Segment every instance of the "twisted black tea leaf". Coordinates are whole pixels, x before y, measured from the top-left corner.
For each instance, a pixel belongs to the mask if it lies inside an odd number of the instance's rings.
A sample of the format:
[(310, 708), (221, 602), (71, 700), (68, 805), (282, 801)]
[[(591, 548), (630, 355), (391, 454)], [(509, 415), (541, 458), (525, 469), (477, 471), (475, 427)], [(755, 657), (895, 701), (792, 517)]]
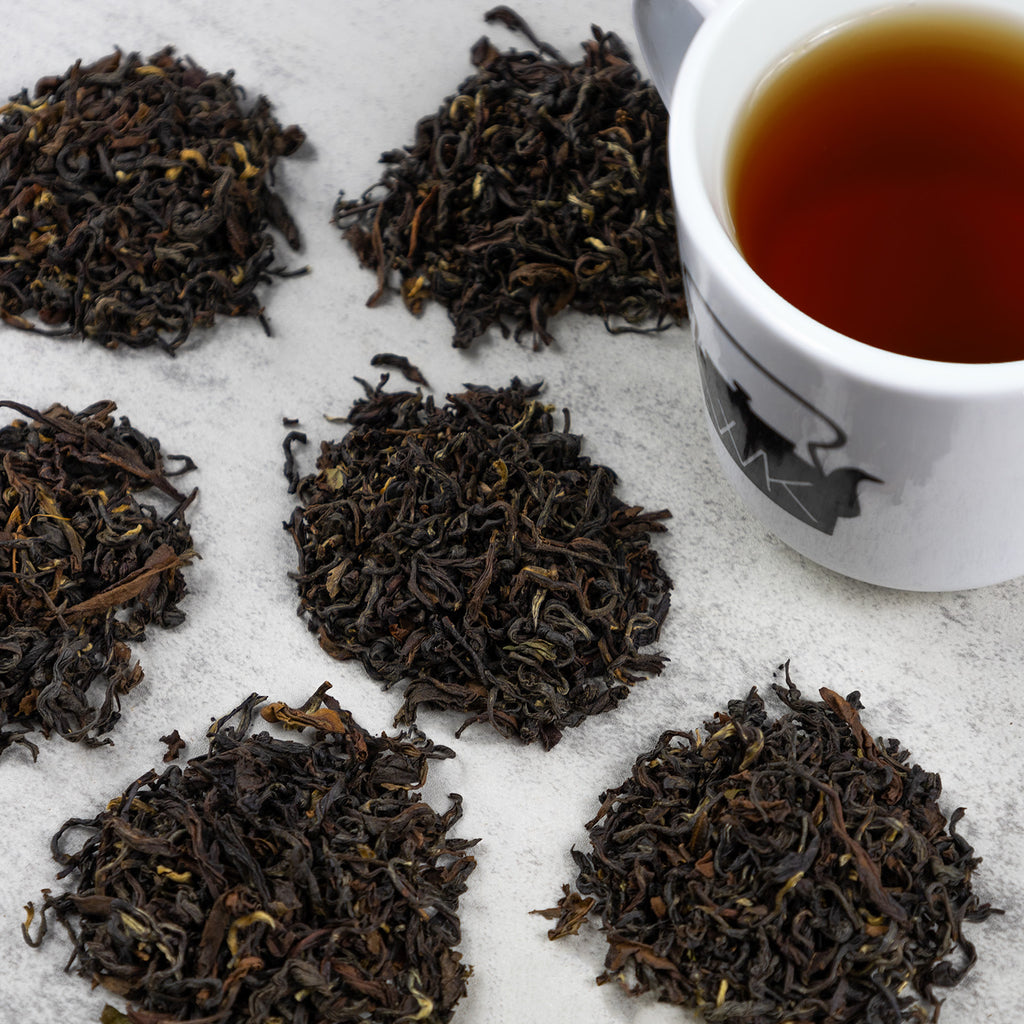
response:
[(553, 340), (547, 321), (566, 307), (601, 316), (612, 330), (632, 329), (652, 320), (657, 330), (681, 319), (685, 310), (667, 165), (667, 113), (653, 85), (643, 81), (619, 37), (595, 27), (581, 62), (571, 63), (550, 46), (537, 40), (519, 17), (503, 6), (485, 15), (527, 35), (538, 52), (499, 52), (485, 37), (474, 46), (470, 58), (477, 69), (435, 113), (419, 121), (413, 145), (383, 154), (384, 176), (358, 200), (338, 199), (333, 217), (365, 265), (377, 269), (378, 285), (368, 304), (375, 306), (397, 273), (405, 306), (416, 314), (430, 297), (444, 305), (454, 326), (453, 345), (466, 348), (492, 326), (532, 338), (534, 349)]
[(565, 728), (619, 705), (639, 678), (660, 672), (666, 658), (639, 649), (655, 641), (669, 606), (670, 582), (648, 540), (670, 514), (626, 505), (616, 494), (615, 473), (581, 455), (582, 437), (555, 427), (551, 409), (536, 398), (541, 386), (513, 381), (507, 389), (469, 386), (440, 408), (419, 392), (385, 392), (386, 375), (348, 414), (349, 430), (341, 440), (323, 445), (315, 474), (300, 479), (290, 449), (301, 434), (288, 435), (286, 471), (302, 502), (286, 526), (297, 544), (299, 605), (326, 651), (338, 658), (358, 658), (371, 675), (389, 686), (405, 681), (404, 700), (397, 721), (413, 722), (420, 706), (454, 710), (466, 715), (463, 725), (488, 721), (500, 734), (553, 747)]
[(26, 330), (47, 330), (25, 314), (34, 312), (52, 334), (85, 337), (109, 347), (157, 345), (172, 353), (186, 341), (193, 327), (210, 326), (216, 314), (257, 316), (268, 328), (256, 290), (273, 275), (274, 243), (267, 227), (276, 226), (294, 249), (299, 247), (298, 231), (271, 183), (276, 159), (292, 154), (305, 139), (299, 127), (281, 128), (264, 97), (244, 110), (231, 74), (210, 74), (168, 47), (146, 59), (116, 52), (86, 67), (79, 61), (64, 74), (39, 80), (33, 98), (25, 91), (0, 108), (0, 319)]
[[(414, 729), (392, 737), (367, 734), (327, 693), (327, 683), (301, 709), (253, 695), (210, 728), (208, 752), (179, 767), (145, 773), (95, 818), (67, 820), (51, 841), (63, 877), (74, 873), (78, 889), (44, 896), (36, 936), (29, 932), (37, 911), (30, 902), (23, 932), (32, 946), (42, 943), (52, 913), (70, 934), (77, 972), (130, 1001), (125, 1014), (108, 1006), (102, 1019), (137, 1024), (278, 1022), (282, 1024), (360, 1024), (367, 1020), (448, 1022), (471, 971), (461, 963), (458, 900), (476, 863), (466, 851), (477, 842), (448, 837), (462, 813), (458, 794), (441, 814), (420, 800), (430, 761), (455, 756)], [(286, 728), (316, 730), (311, 743), (250, 731), (257, 712)]]
[(429, 385), (419, 368), (406, 357), (392, 353), (379, 353), (371, 358), (370, 362), (371, 366), (383, 366), (397, 369), (408, 381), (428, 387)]
[[(35, 732), (94, 743), (119, 720), (119, 699), (142, 679), (142, 668), (132, 661), (131, 645), (144, 640), (146, 625), (177, 626), (185, 617), (179, 605), (187, 589), (181, 569), (195, 557), (185, 512), (197, 493), (182, 495), (170, 478), (195, 467), (188, 457), (162, 454), (159, 442), (138, 432), (124, 417), (115, 423), (113, 402), (100, 402), (76, 414), (56, 404), (42, 413), (8, 400), (0, 404), (29, 418), (0, 428), (0, 756), (15, 743), (38, 753), (27, 734)], [(166, 513), (139, 499), (145, 491), (159, 491), (174, 504)]]
[(939, 807), (940, 778), (912, 763), (897, 740), (874, 741), (860, 722), (858, 693), (845, 698), (823, 688), (820, 702), (804, 700), (787, 676), (787, 687), (773, 687), (789, 710), (771, 723), (755, 690), (704, 725), (705, 732), (664, 732), (654, 749), (636, 759), (631, 779), (602, 795), (599, 814), (587, 825), (593, 852), (572, 851), (579, 870), (576, 884), (546, 916), (558, 919), (551, 938), (574, 933), (591, 912), (600, 919), (609, 947), (600, 981), (618, 980), (631, 994), (652, 993), (661, 1001), (700, 1009), (706, 1021), (751, 1024), (906, 1024), (937, 1019), (939, 1002), (935, 987), (956, 985), (975, 962), (975, 950), (962, 927), (997, 912), (974, 896), (971, 877), (980, 860), (955, 828), (963, 808), (946, 818)]

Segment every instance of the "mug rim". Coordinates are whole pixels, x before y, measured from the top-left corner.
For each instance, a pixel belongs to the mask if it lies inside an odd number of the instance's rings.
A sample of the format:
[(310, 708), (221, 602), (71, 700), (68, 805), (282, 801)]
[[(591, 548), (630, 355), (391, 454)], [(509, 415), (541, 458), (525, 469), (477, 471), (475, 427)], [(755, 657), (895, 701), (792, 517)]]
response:
[[(714, 280), (747, 315), (803, 354), (847, 375), (904, 391), (942, 395), (998, 395), (1024, 390), (1024, 359), (988, 363), (954, 362), (926, 359), (881, 349), (829, 327), (797, 308), (761, 279), (743, 257), (716, 210), (701, 169), (698, 117), (706, 74), (713, 61), (724, 59), (717, 41), (750, 4), (764, 0), (724, 0), (704, 21), (684, 56), (669, 102), (669, 159), (670, 177), (682, 231), (689, 236)], [(833, 27), (875, 11), (891, 11), (901, 7), (920, 8), (922, 0), (867, 0), (854, 14), (832, 18)], [(975, 11), (1016, 12), (1024, 28), (1024, 5), (938, 0), (937, 6)], [(753, 89), (765, 72), (754, 67), (747, 92)], [(816, 33), (810, 29), (805, 37), (791, 41), (795, 46)]]

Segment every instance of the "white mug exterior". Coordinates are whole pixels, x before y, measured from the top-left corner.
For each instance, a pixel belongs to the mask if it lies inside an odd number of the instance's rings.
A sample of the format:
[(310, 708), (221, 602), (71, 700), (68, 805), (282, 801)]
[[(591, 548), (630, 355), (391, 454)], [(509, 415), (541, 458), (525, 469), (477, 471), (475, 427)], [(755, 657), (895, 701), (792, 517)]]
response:
[[(797, 46), (849, 19), (905, 7), (966, 7), (956, 0), (729, 0), (710, 14), (688, 48), (670, 97), (669, 161), (690, 310), (713, 442), (726, 474), (749, 508), (784, 542), (816, 562), (848, 576), (879, 585), (911, 590), (957, 590), (987, 585), (1024, 574), (1024, 361), (996, 364), (954, 364), (912, 358), (873, 348), (824, 327), (775, 294), (745, 263), (729, 234), (723, 191), (724, 167), (731, 128), (759, 79)], [(1013, 17), (1024, 26), (1024, 0), (976, 0), (969, 6)], [(679, 8), (679, 0), (637, 0), (637, 7)], [(658, 40), (640, 38), (644, 53), (658, 49)], [(951, 281), (949, 302), (959, 301)]]

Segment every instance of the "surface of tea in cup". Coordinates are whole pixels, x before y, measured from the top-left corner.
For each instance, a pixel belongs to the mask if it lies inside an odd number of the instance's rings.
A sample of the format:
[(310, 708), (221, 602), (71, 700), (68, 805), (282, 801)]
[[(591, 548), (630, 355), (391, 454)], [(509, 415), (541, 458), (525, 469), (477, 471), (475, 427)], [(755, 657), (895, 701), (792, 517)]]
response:
[(1002, 362), (1024, 358), (1024, 24), (955, 8), (881, 13), (835, 27), (780, 61), (756, 88), (731, 137), (726, 170), (727, 204), (735, 241), (754, 271), (787, 301), (827, 326), (876, 347), (922, 358), (965, 363)]

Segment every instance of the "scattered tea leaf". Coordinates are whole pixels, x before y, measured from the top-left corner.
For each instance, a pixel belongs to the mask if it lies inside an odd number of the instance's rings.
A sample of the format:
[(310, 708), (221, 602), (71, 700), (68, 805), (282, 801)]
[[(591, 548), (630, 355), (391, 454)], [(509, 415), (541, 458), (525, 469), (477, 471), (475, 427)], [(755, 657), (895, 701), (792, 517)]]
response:
[(177, 729), (170, 733), (164, 736), (160, 737), (160, 742), (166, 744), (168, 748), (163, 757), (164, 763), (169, 763), (177, 759), (182, 751), (187, 747), (186, 742), (181, 738)]
[(821, 689), (821, 702), (802, 698), (786, 668), (786, 686), (772, 687), (787, 710), (772, 722), (757, 691), (730, 703), (699, 731), (667, 731), (652, 750), (637, 758), (630, 779), (602, 795), (598, 815), (587, 824), (592, 852), (572, 852), (580, 873), (552, 912), (559, 920), (550, 937), (574, 934), (589, 909), (599, 920), (609, 943), (601, 981), (617, 980), (630, 994), (652, 993), (660, 1001), (697, 1008), (708, 1022), (856, 1024), (916, 1024), (937, 1019), (941, 1001), (934, 989), (959, 984), (977, 958), (963, 925), (1000, 913), (974, 895), (971, 881), (980, 859), (956, 830), (963, 808), (946, 817), (939, 807), (940, 777), (912, 763), (897, 739), (873, 741), (859, 720), (860, 697)]
[(338, 658), (358, 658), (369, 673), (387, 686), (405, 682), (404, 701), (396, 721), (413, 722), (421, 705), (464, 713), (463, 726), (486, 721), (503, 735), (554, 746), (564, 729), (617, 706), (639, 679), (661, 672), (666, 657), (639, 650), (656, 640), (669, 607), (670, 582), (648, 540), (670, 513), (626, 505), (616, 493), (616, 474), (581, 454), (583, 438), (555, 426), (552, 409), (537, 398), (541, 386), (514, 381), (505, 389), (469, 385), (440, 407), (417, 392), (387, 392), (383, 382), (352, 406), (345, 436), (322, 447), (316, 472), (294, 483), (301, 501), (286, 526), (297, 545), (299, 605), (326, 651)]
[(425, 386), (429, 386), (420, 369), (409, 361), (407, 357), (389, 353), (380, 353), (371, 358), (371, 365), (375, 367), (382, 366), (398, 369), (408, 381)]
[(413, 144), (383, 154), (384, 176), (357, 200), (337, 199), (333, 219), (364, 265), (377, 270), (377, 287), (367, 304), (376, 305), (397, 275), (404, 304), (415, 314), (429, 298), (444, 305), (454, 326), (454, 347), (466, 348), (493, 326), (520, 339), (531, 337), (534, 349), (552, 341), (548, 320), (566, 308), (599, 315), (611, 330), (659, 330), (683, 319), (685, 306), (667, 164), (667, 111), (653, 86), (643, 80), (619, 37), (595, 27), (580, 62), (572, 63), (533, 34), (519, 15), (501, 6), (485, 17), (528, 36), (538, 52), (500, 52), (484, 37), (473, 48), (470, 59), (477, 70), (433, 114), (418, 121)]
[(78, 886), (56, 894), (44, 889), (35, 936), (29, 933), (37, 912), (30, 902), (23, 932), (32, 946), (45, 943), (48, 917), (57, 918), (71, 939), (76, 973), (129, 1001), (126, 1015), (110, 1006), (101, 1020), (159, 1024), (182, 1021), (246, 1024), (254, 1022), (361, 1024), (368, 1020), (448, 1022), (465, 989), (471, 969), (461, 962), (458, 902), (476, 862), (466, 851), (477, 841), (450, 838), (449, 831), (461, 817), (461, 797), (452, 794), (448, 810), (438, 814), (419, 797), (431, 762), (455, 756), (448, 748), (434, 745), (415, 729), (379, 738), (366, 733), (328, 694), (325, 683), (300, 710), (277, 701), (267, 718), (296, 721), (330, 712), (331, 731), (316, 731), (310, 741), (250, 732), (264, 698), (254, 694), (210, 728), (208, 751), (185, 764), (145, 773), (95, 817), (69, 819), (52, 838), (53, 855)]
[[(196, 557), (185, 513), (197, 493), (180, 494), (171, 478), (195, 467), (188, 457), (163, 454), (158, 440), (143, 435), (124, 417), (115, 423), (113, 402), (100, 402), (76, 414), (56, 404), (42, 413), (10, 400), (0, 404), (26, 417), (0, 428), (0, 755), (16, 743), (36, 754), (39, 750), (27, 737), (34, 732), (95, 744), (119, 720), (119, 699), (142, 679), (142, 667), (132, 660), (132, 645), (143, 640), (149, 623), (172, 628), (185, 619), (179, 604), (187, 590), (182, 570)], [(145, 491), (158, 491), (175, 503), (167, 512), (139, 500)]]
[(87, 66), (78, 60), (66, 73), (41, 78), (32, 97), (25, 91), (0, 108), (0, 153), (5, 171), (0, 188), (0, 319), (22, 329), (87, 338), (106, 346), (160, 347), (173, 354), (197, 327), (209, 327), (217, 314), (257, 316), (269, 331), (256, 289), (276, 273), (271, 225), (296, 249), (300, 238), (279, 194), (270, 190), (275, 163), (301, 146), (305, 134), (296, 126), (281, 128), (263, 96), (245, 108), (231, 73), (211, 74), (167, 47), (147, 59), (117, 51)]

